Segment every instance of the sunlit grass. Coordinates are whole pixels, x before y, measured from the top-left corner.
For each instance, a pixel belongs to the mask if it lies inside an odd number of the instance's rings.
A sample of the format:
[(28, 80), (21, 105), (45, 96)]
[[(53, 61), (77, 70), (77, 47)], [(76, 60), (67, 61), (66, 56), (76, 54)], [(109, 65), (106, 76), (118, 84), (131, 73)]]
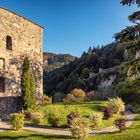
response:
[[(103, 111), (104, 107), (108, 104), (107, 103), (106, 101), (93, 101), (91, 102), (87, 102), (79, 104), (71, 104), (65, 105), (62, 103), (57, 103), (50, 105), (42, 105), (38, 106), (37, 110), (42, 111), (45, 113), (47, 112), (47, 110), (53, 109), (59, 111), (59, 112), (61, 115), (61, 126), (59, 127), (65, 127), (63, 128), (67, 127), (65, 128), (69, 127), (67, 125), (67, 115), (70, 114), (71, 111), (77, 111), (79, 115), (84, 117), (88, 117), (95, 112), (101, 113), (103, 117)], [(99, 129), (104, 128), (110, 126), (114, 124), (114, 120), (119, 117), (121, 116), (116, 114), (114, 115), (113, 116), (113, 117), (108, 120), (103, 120), (102, 126), (101, 124), (98, 128), (95, 129)], [(49, 125), (47, 121), (47, 119), (44, 119), (43, 125), (49, 126)], [(93, 127), (92, 129), (94, 129)]]

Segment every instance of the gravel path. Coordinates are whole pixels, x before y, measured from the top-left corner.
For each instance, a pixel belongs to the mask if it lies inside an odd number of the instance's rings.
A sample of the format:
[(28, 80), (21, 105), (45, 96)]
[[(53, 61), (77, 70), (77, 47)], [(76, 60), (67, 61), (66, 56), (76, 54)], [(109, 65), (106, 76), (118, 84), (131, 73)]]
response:
[[(36, 132), (40, 132), (54, 135), (64, 135), (71, 136), (71, 132), (68, 130), (66, 130), (58, 128), (59, 129), (55, 128), (42, 128), (38, 127), (28, 126), (25, 125), (24, 130), (27, 130)], [(94, 130), (90, 132), (90, 135), (101, 134), (109, 133), (110, 132), (114, 132), (118, 130), (115, 126), (110, 126), (112, 127), (108, 127), (100, 130)], [(134, 119), (137, 115), (138, 114), (134, 114), (129, 111), (128, 110), (124, 116), (125, 117), (126, 117), (128, 121), (127, 122), (126, 124), (128, 128), (133, 123)], [(0, 131), (9, 130), (10, 130), (10, 123), (8, 122), (1, 122), (0, 127)]]
[[(113, 132), (120, 130), (114, 126), (116, 125), (112, 126), (99, 130), (94, 130), (89, 133), (92, 135), (99, 134), (103, 134)], [(133, 114), (132, 112), (128, 111), (126, 111), (124, 116), (127, 120), (126, 125), (127, 127), (131, 126), (133, 122), (135, 117), (139, 115), (137, 114)]]

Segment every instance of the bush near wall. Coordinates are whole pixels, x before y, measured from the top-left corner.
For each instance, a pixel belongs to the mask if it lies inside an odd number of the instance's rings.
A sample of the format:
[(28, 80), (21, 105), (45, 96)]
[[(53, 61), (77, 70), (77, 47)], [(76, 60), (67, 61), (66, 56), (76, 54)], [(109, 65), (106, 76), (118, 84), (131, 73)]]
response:
[(24, 125), (24, 115), (19, 113), (14, 113), (10, 115), (11, 127), (12, 128), (16, 130), (22, 129)]
[(48, 95), (43, 95), (43, 104), (52, 104), (52, 97), (46, 96)]

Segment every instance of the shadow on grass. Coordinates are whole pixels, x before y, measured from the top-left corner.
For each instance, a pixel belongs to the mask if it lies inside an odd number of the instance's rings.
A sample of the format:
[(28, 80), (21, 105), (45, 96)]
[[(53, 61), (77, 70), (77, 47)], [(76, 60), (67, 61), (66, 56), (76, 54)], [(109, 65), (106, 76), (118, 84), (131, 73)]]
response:
[(133, 126), (126, 129), (129, 130), (133, 130), (140, 129), (140, 125), (135, 125), (133, 128)]
[(110, 132), (107, 134), (122, 134), (124, 132), (120, 132), (119, 130), (114, 132)]
[(101, 104), (94, 105), (94, 104), (90, 106), (85, 104), (81, 106), (84, 108), (85, 108), (95, 111), (103, 111), (103, 110), (105, 107), (105, 105), (99, 105)]
[(30, 135), (22, 136), (23, 135), (19, 136), (21, 135), (15, 136), (0, 136), (0, 139), (3, 140), (12, 140), (27, 139), (36, 139), (37, 140), (42, 139), (46, 140), (47, 139), (49, 140), (54, 139), (52, 140), (57, 139), (55, 140), (59, 139), (60, 140), (61, 139), (70, 140), (74, 138), (69, 136), (55, 135), (48, 135), (34, 134), (28, 134)]
[(57, 130), (63, 129), (61, 130), (65, 129), (63, 130), (70, 128), (68, 124), (65, 124), (58, 127), (54, 127), (46, 125), (38, 125), (30, 124), (26, 123), (25, 126), (28, 127), (40, 128), (53, 129), (57, 129), (55, 130), (59, 129)]
[(139, 118), (135, 118), (134, 121), (140, 121), (140, 116)]

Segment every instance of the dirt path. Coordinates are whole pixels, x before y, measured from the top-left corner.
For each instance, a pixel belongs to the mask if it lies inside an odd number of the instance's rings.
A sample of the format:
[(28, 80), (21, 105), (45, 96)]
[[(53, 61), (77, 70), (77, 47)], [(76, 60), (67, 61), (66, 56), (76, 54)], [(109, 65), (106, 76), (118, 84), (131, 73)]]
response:
[[(40, 132), (48, 134), (57, 135), (65, 135), (70, 136), (71, 134), (72, 133), (68, 130), (66, 130), (58, 128), (59, 129), (55, 128), (43, 128), (30, 126), (26, 126), (25, 125), (24, 130), (34, 131), (35, 132)], [(112, 132), (114, 132), (118, 130), (115, 126), (110, 126), (112, 127), (108, 127), (100, 130), (94, 130), (90, 132), (90, 135), (101, 134)], [(126, 117), (128, 120), (126, 124), (128, 128), (133, 123), (134, 119), (137, 115), (138, 114), (134, 114), (128, 111), (127, 111), (125, 115), (123, 116)], [(0, 131), (9, 130), (10, 128), (10, 123), (8, 122), (1, 122), (0, 127)]]

